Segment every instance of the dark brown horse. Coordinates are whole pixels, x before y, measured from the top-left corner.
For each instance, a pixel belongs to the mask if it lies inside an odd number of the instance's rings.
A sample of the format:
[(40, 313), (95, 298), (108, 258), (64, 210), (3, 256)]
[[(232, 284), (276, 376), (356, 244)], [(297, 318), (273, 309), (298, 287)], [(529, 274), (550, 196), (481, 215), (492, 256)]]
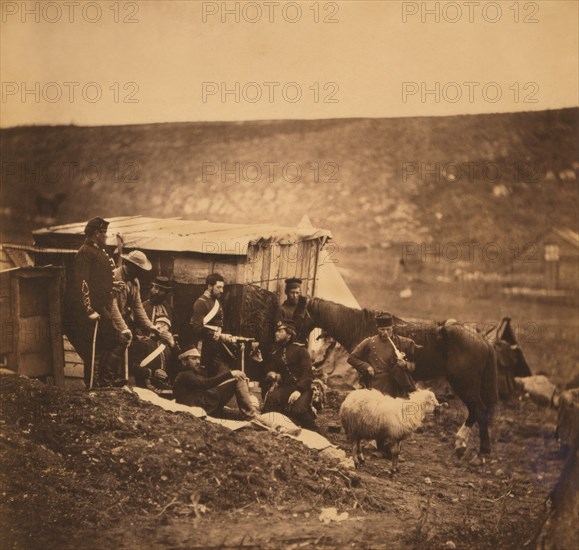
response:
[[(496, 361), (492, 346), (475, 330), (460, 324), (441, 326), (435, 323), (408, 322), (394, 316), (397, 334), (411, 338), (423, 347), (416, 354), (416, 368), (413, 375), (416, 380), (428, 380), (439, 377), (445, 377), (455, 392), (468, 408), (468, 418), (456, 434), (455, 450), (460, 457), (464, 454), (472, 426), (478, 422), (480, 434), (480, 455), (488, 455), (491, 450), (489, 425), (498, 402)], [(308, 311), (315, 326), (325, 330), (350, 352), (365, 338), (377, 333), (374, 317), (375, 312), (367, 309), (358, 310), (316, 298), (308, 302)]]

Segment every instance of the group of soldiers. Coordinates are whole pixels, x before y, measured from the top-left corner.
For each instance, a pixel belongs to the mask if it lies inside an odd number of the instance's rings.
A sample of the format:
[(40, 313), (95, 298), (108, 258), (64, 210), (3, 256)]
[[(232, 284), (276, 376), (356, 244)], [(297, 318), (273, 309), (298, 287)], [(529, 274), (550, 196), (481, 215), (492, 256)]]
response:
[[(317, 430), (316, 417), (323, 404), (324, 384), (315, 378), (307, 343), (308, 336), (314, 325), (307, 312), (307, 299), (301, 292), (302, 281), (296, 278), (286, 279), (286, 299), (278, 308), (274, 337), (275, 344), (263, 371), (262, 386), (263, 407), (250, 392), (247, 375), (232, 362), (232, 349), (239, 343), (247, 344), (252, 340), (224, 333), (224, 312), (220, 299), (224, 291), (225, 280), (218, 272), (207, 275), (205, 292), (194, 302), (190, 323), (190, 335), (180, 348), (172, 332), (173, 312), (171, 301), (172, 286), (168, 278), (159, 276), (154, 280), (148, 299), (142, 302), (139, 277), (153, 268), (145, 253), (137, 250), (121, 255), (122, 263), (117, 267), (105, 248), (109, 222), (99, 217), (88, 220), (85, 229), (85, 241), (74, 258), (74, 278), (70, 288), (69, 337), (84, 362), (85, 383), (88, 388), (120, 386), (128, 382), (129, 364), (137, 385), (157, 390), (169, 389), (178, 403), (202, 407), (209, 415), (220, 416), (228, 402), (235, 396), (241, 418), (252, 419), (265, 412), (282, 412), (303, 428)], [(415, 389), (410, 373), (416, 347), (414, 341), (393, 335), (392, 317), (380, 314), (376, 319), (378, 334), (363, 341), (350, 355), (349, 362), (360, 374), (361, 384), (393, 395), (403, 395)], [(253, 341), (249, 355), (256, 364), (263, 365), (259, 344)]]

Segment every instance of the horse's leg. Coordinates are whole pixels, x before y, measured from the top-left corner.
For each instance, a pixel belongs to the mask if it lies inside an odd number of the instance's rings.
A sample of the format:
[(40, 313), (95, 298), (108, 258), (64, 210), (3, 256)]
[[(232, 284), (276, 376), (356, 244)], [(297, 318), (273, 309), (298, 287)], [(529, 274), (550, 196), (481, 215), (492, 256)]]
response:
[(479, 452), (482, 462), (485, 463), (485, 457), (491, 454), (490, 424), (492, 409), (489, 407), (485, 407), (483, 404), (481, 407), (479, 419), (478, 418), (480, 437), (480, 447)]
[(491, 451), (491, 445), (489, 427), (489, 417), (486, 406), (480, 401), (476, 401), (472, 403), (468, 410), (472, 410), (472, 415), (479, 427), (480, 445), (478, 457), (483, 465), (485, 462), (485, 456), (489, 455)]
[(472, 402), (467, 402), (466, 404), (468, 411), (468, 417), (456, 434), (455, 439), (455, 453), (457, 457), (462, 458), (466, 451), (472, 428), (476, 419), (475, 414), (475, 408)]

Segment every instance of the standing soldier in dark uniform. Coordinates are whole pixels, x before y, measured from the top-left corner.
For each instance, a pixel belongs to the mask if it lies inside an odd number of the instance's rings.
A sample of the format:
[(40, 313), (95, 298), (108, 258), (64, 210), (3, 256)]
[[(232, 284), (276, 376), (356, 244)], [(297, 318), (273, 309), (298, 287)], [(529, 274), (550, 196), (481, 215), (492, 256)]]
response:
[(291, 320), (295, 323), (296, 329), (296, 341), (307, 346), (308, 335), (314, 327), (314, 325), (307, 311), (307, 297), (301, 295), (301, 290), (302, 280), (296, 277), (285, 279), (285, 289), (286, 299), (279, 307), (277, 321)]
[[(84, 229), (86, 240), (74, 257), (74, 275), (70, 290), (72, 322), (69, 332), (69, 339), (84, 362), (84, 382), (89, 387), (91, 379), (91, 364), (94, 363), (93, 383), (98, 386), (109, 386), (113, 381), (108, 370), (110, 355), (116, 344), (116, 331), (113, 325), (113, 317), (118, 317), (118, 308), (113, 297), (114, 279), (114, 262), (105, 249), (109, 222), (99, 217), (90, 219)], [(93, 342), (97, 323), (95, 350), (95, 357), (93, 358)]]
[(378, 330), (378, 335), (366, 338), (357, 346), (349, 357), (348, 362), (359, 372), (362, 385), (376, 389), (385, 394), (395, 397), (407, 397), (408, 393), (416, 390), (410, 371), (409, 362), (413, 363), (416, 349), (420, 347), (413, 340), (393, 334), (393, 320), (391, 316), (386, 314), (380, 314), (375, 317)]
[(271, 371), (267, 375), (268, 381), (274, 383), (266, 396), (264, 406), (264, 412), (280, 412), (285, 414), (305, 429), (316, 430), (315, 414), (312, 409), (313, 389), (312, 390), (313, 372), (310, 356), (304, 345), (294, 341), (295, 337), (295, 323), (289, 320), (279, 322), (275, 333), (276, 347), (272, 354), (270, 367)]
[(206, 290), (194, 303), (192, 316), (190, 322), (192, 337), (191, 345), (201, 350), (201, 363), (207, 367), (208, 376), (213, 377), (230, 370), (228, 363), (228, 351), (224, 344), (232, 342), (232, 336), (222, 332), (224, 321), (223, 309), (219, 301), (224, 289), (224, 278), (218, 273), (212, 273), (206, 277)]

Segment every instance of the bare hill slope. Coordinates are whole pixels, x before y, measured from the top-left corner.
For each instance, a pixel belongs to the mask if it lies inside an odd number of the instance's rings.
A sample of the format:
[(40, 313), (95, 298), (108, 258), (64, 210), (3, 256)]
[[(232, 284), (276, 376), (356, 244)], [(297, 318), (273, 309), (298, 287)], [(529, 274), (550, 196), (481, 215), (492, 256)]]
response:
[(490, 239), (506, 234), (512, 239), (534, 236), (555, 221), (562, 226), (575, 227), (577, 207), (577, 149), (578, 109), (541, 112), (432, 118), (360, 119), (226, 123), (190, 123), (105, 127), (18, 127), (1, 131), (3, 236), (23, 237), (35, 226), (79, 220), (97, 214), (106, 216), (138, 214), (247, 222), (272, 222), (296, 224), (306, 212), (315, 225), (329, 227), (342, 245), (378, 244), (392, 241)]

